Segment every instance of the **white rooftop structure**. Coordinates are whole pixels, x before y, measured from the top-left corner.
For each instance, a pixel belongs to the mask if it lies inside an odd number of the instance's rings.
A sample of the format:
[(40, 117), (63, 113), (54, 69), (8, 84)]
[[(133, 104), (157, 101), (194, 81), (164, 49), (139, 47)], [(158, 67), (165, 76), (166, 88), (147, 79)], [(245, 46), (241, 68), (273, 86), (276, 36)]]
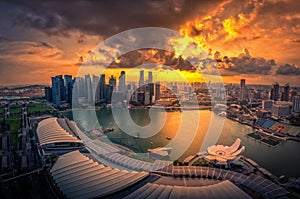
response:
[(167, 147), (158, 147), (160, 148), (148, 149), (149, 157), (152, 158), (157, 159), (164, 158), (168, 158), (171, 153), (172, 149), (173, 148)]
[(208, 155), (204, 158), (210, 161), (216, 161), (218, 165), (219, 164), (224, 164), (224, 165), (228, 163), (228, 161), (232, 161), (237, 160), (240, 156), (241, 153), (244, 152), (245, 148), (244, 146), (242, 147), (240, 147), (241, 141), (238, 137), (235, 142), (230, 146), (218, 145), (214, 145), (207, 148), (207, 151)]

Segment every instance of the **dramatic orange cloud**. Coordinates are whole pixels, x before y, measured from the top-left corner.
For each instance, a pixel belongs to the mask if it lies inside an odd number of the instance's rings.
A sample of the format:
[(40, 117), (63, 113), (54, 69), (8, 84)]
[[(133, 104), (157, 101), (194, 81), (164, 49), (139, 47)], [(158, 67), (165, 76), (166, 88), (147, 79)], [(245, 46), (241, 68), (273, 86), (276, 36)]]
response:
[[(300, 20), (299, 13), (300, 1), (294, 0), (227, 0), (223, 1), (199, 1), (189, 4), (183, 1), (179, 4), (167, 5), (163, 2), (154, 2), (140, 3), (148, 8), (149, 12), (140, 11), (134, 4), (136, 12), (126, 12), (126, 15), (107, 15), (105, 11), (114, 9), (111, 4), (103, 5), (90, 2), (84, 15), (78, 15), (77, 10), (68, 9), (67, 3), (59, 3), (43, 4), (40, 12), (36, 12), (35, 3), (25, 6), (2, 4), (7, 7), (0, 15), (0, 63), (1, 85), (18, 84), (22, 82), (31, 83), (49, 83), (51, 75), (68, 74), (76, 75), (80, 66), (87, 58), (89, 53), (103, 40), (122, 31), (137, 27), (152, 26), (164, 27), (174, 29), (187, 36), (183, 39), (170, 41), (175, 47), (176, 56), (186, 58), (188, 54), (196, 54), (200, 52), (200, 48), (193, 49), (189, 37), (196, 41), (211, 57), (217, 60), (217, 65), (224, 76), (223, 81), (235, 81), (241, 76), (245, 75), (257, 83), (278, 78), (277, 70), (281, 65), (289, 64), (299, 68), (300, 64), (299, 51)], [(295, 85), (300, 84), (292, 73), (285, 73), (286, 78), (281, 78)], [(249, 57), (239, 57), (243, 49), (248, 49)], [(144, 56), (155, 57), (158, 53), (154, 50)], [(94, 55), (93, 59), (98, 61), (105, 58)], [(9, 18), (8, 13), (17, 14), (16, 18)], [(255, 71), (257, 76), (264, 76), (256, 80), (253, 76)], [(121, 63), (122, 59), (115, 59), (115, 63)], [(14, 75), (8, 76), (4, 74), (18, 74), (19, 78)], [(252, 63), (258, 66), (249, 67)], [(193, 75), (185, 75), (192, 79)], [(105, 9), (107, 5), (111, 9)]]

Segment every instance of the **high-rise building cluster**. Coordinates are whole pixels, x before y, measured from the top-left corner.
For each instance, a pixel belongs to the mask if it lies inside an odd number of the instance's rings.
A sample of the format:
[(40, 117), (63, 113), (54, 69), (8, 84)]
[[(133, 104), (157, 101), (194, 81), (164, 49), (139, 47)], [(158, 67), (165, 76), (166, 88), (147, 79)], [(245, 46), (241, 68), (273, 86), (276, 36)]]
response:
[(82, 77), (77, 77), (72, 79), (72, 75), (64, 75), (64, 79), (62, 75), (59, 75), (51, 78), (52, 82), (52, 87), (45, 87), (45, 98), (49, 101), (53, 103), (56, 107), (60, 107), (66, 103), (70, 105), (78, 103), (80, 99), (87, 103), (99, 103), (103, 102), (110, 103), (111, 96), (113, 91), (116, 86), (116, 78), (112, 76), (109, 78), (109, 82), (107, 85), (105, 82), (105, 74), (101, 74), (100, 76), (92, 75), (92, 78), (89, 74)]
[(153, 83), (153, 78), (152, 73), (150, 70), (148, 73), (148, 78), (149, 79), (145, 80), (144, 70), (140, 70), (140, 74), (139, 78), (138, 87), (136, 87), (135, 83), (132, 82), (128, 87), (128, 100), (132, 103), (136, 103), (140, 104), (145, 105), (151, 104), (160, 99), (160, 83)]
[(293, 89), (287, 84), (281, 87), (278, 83), (274, 83), (270, 90), (270, 86), (246, 85), (246, 79), (241, 79), (239, 87), (238, 85), (227, 84), (225, 88), (217, 83), (194, 83), (190, 84), (185, 82), (153, 82), (153, 75), (151, 71), (145, 74), (145, 70), (140, 70), (138, 81), (134, 82), (130, 82), (126, 81), (126, 75), (125, 71), (121, 71), (118, 78), (112, 75), (107, 80), (105, 74), (97, 75), (88, 75), (74, 78), (70, 75), (59, 75), (52, 78), (52, 87), (45, 87), (45, 95), (47, 100), (52, 102), (57, 107), (69, 106), (83, 103), (93, 105), (117, 104), (126, 105), (130, 104), (135, 105), (149, 105), (157, 103), (170, 102), (175, 99), (179, 99), (183, 101), (189, 101), (196, 95), (193, 90), (200, 92), (196, 96), (199, 102), (209, 102), (213, 99), (218, 101), (222, 100), (226, 97), (228, 101), (234, 101), (249, 105), (253, 107), (261, 106), (262, 110), (267, 112), (276, 118), (284, 118), (293, 113), (300, 114), (300, 97), (297, 90)]
[(62, 75), (58, 75), (50, 79), (52, 80), (51, 87), (45, 87), (45, 97), (48, 101), (52, 102), (55, 106), (60, 107), (63, 102), (66, 102), (70, 104), (72, 103), (72, 91), (74, 83), (74, 80), (71, 75), (64, 75), (64, 79)]
[[(289, 116), (291, 114), (299, 114), (300, 112), (300, 96), (298, 95), (296, 90), (290, 90), (290, 88), (289, 84), (284, 85), (281, 89), (278, 83), (276, 83), (272, 85), (272, 86), (270, 94), (270, 99), (274, 102), (271, 109), (272, 115), (276, 118), (281, 118)], [(280, 93), (281, 90), (281, 95)], [(280, 98), (278, 97), (281, 96)]]
[(299, 117), (300, 113), (300, 103), (299, 88), (295, 87), (291, 87), (288, 83), (282, 86), (281, 86), (276, 82), (270, 86), (270, 85), (246, 85), (246, 79), (241, 79), (239, 85), (233, 84), (226, 84), (226, 98), (229, 103), (239, 103), (245, 107), (251, 108), (252, 114), (255, 110), (258, 115), (266, 117), (271, 117), (277, 120), (288, 120), (293, 117)]
[(271, 90), (267, 91), (269, 92), (263, 92), (266, 90), (262, 89), (259, 89), (247, 88), (245, 79), (241, 79), (240, 83), (239, 94), (239, 101), (244, 101), (251, 102), (253, 98), (254, 99), (271, 100), (273, 100), (273, 102), (280, 101), (288, 102), (292, 102), (294, 96), (297, 96), (297, 91), (295, 90), (291, 90), (289, 84), (283, 85), (285, 86), (280, 87), (280, 85), (276, 82), (271, 86)]
[(145, 70), (141, 70), (138, 85), (138, 87), (135, 82), (130, 82), (126, 83), (126, 76), (125, 71), (121, 71), (120, 75), (118, 79), (118, 86), (117, 83), (116, 77), (110, 76), (108, 81), (106, 84), (106, 78), (104, 73), (99, 76), (93, 75), (86, 75), (82, 77), (77, 77), (73, 79), (71, 75), (59, 75), (51, 78), (52, 82), (51, 87), (45, 87), (45, 96), (47, 100), (53, 103), (56, 107), (60, 107), (64, 104), (74, 105), (80, 102), (91, 104), (105, 104), (116, 103), (121, 102), (121, 103), (130, 101), (131, 102), (136, 102), (147, 105), (152, 103), (156, 100), (160, 99), (160, 83), (153, 83), (153, 78), (151, 70), (148, 73), (148, 78), (145, 82), (144, 71)]

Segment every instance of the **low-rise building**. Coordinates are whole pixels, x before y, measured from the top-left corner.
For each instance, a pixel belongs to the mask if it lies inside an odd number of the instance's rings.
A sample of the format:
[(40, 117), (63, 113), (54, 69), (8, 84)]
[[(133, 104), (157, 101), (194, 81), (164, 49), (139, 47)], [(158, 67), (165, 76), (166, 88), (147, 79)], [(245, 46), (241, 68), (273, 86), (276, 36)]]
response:
[(270, 111), (272, 107), (272, 106), (274, 103), (274, 101), (272, 100), (263, 100), (262, 103), (262, 109), (266, 111)]
[(276, 118), (274, 119), (279, 119), (289, 116), (291, 112), (291, 104), (289, 103), (282, 103), (276, 102), (278, 103), (273, 104), (271, 109), (272, 117)]
[(300, 113), (300, 96), (299, 95), (297, 96), (293, 96), (292, 101), (292, 112), (295, 113)]

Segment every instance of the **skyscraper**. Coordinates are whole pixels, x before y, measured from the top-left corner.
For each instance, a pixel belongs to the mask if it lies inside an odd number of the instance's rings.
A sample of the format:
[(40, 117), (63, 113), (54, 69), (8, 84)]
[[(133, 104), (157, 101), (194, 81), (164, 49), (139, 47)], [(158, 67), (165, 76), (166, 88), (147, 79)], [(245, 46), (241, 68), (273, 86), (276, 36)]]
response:
[(75, 101), (78, 100), (78, 90), (76, 87), (77, 90), (75, 90), (77, 91), (73, 90), (74, 86), (73, 79), (72, 82), (68, 87), (67, 86), (68, 92), (66, 95), (68, 95), (68, 101), (69, 107), (72, 107), (73, 99), (73, 94), (75, 95), (74, 99), (76, 97)]
[(139, 87), (143, 85), (144, 83), (144, 70), (141, 70), (140, 73), (139, 83)]
[(101, 74), (100, 79), (99, 85), (100, 87), (100, 100), (105, 100), (105, 74)]
[(78, 97), (85, 97), (85, 81), (83, 77), (76, 77), (76, 84), (79, 84), (77, 85), (78, 89)]
[(87, 100), (88, 98), (88, 93), (87, 90), (88, 92), (87, 84), (88, 86), (87, 81), (89, 75), (85, 75), (84, 78), (84, 91), (83, 89), (84, 93), (84, 96)]
[(148, 83), (153, 83), (152, 72), (150, 70), (148, 73)]
[(59, 106), (60, 104), (60, 97), (59, 86), (59, 82), (57, 78), (55, 77), (51, 77), (52, 87), (52, 100), (53, 104), (56, 104), (54, 105)]
[(290, 89), (289, 84), (286, 84), (284, 87), (284, 89), (281, 96), (281, 101), (289, 101), (289, 93)]
[(155, 83), (155, 100), (159, 100), (160, 98), (160, 83), (158, 82), (159, 83)]
[(118, 92), (121, 92), (125, 94), (126, 90), (125, 83), (125, 71), (121, 71), (120, 78), (119, 76), (119, 81)]
[(155, 87), (154, 89), (155, 84), (153, 83), (148, 83), (148, 85), (150, 96), (150, 102), (153, 103), (155, 99), (152, 97), (156, 94), (154, 93)]
[(50, 87), (45, 87), (45, 99), (50, 102), (52, 102), (52, 88)]
[(85, 96), (88, 102), (88, 103), (92, 103), (93, 102), (92, 91), (92, 84), (90, 75), (85, 75), (85, 81), (86, 93), (85, 92), (86, 96)]
[(108, 84), (106, 85), (105, 86), (105, 102), (107, 103), (111, 103), (112, 96), (113, 92), (113, 88), (114, 88), (112, 85)]
[(100, 77), (95, 75), (93, 75), (92, 78), (92, 91), (93, 91), (92, 95), (95, 101), (95, 102), (99, 102), (100, 98), (99, 97), (99, 92), (100, 94), (99, 90), (100, 91), (98, 87)]
[(116, 87), (116, 79), (112, 74), (111, 77), (109, 79), (109, 85), (112, 86), (113, 86), (114, 91)]
[(247, 91), (246, 88), (246, 80), (245, 79), (241, 79), (240, 84), (240, 101), (242, 101), (246, 100)]
[(77, 81), (81, 78), (75, 77), (73, 81), (72, 92), (72, 94), (70, 100), (70, 107), (74, 106), (75, 108), (79, 103), (79, 88), (80, 84), (79, 82), (81, 81)]
[(276, 101), (278, 101), (279, 95), (279, 85), (276, 81), (275, 85), (274, 83), (271, 90), (271, 94), (270, 99)]
[(150, 91), (147, 90), (144, 95), (144, 104), (146, 105), (150, 104), (151, 100), (151, 98)]
[(73, 84), (72, 75), (64, 75), (64, 83), (66, 94), (65, 93), (65, 98), (66, 102), (70, 103), (71, 99), (70, 98), (71, 95), (70, 90), (72, 93), (72, 90), (70, 88), (72, 85)]
[(66, 101), (66, 88), (64, 84), (64, 80), (61, 74), (59, 77), (59, 81), (60, 91), (61, 101)]
[(62, 76), (63, 75), (57, 75), (59, 76), (52, 77), (52, 100), (54, 104), (58, 107), (60, 106), (61, 102), (65, 100), (65, 91), (64, 82)]

